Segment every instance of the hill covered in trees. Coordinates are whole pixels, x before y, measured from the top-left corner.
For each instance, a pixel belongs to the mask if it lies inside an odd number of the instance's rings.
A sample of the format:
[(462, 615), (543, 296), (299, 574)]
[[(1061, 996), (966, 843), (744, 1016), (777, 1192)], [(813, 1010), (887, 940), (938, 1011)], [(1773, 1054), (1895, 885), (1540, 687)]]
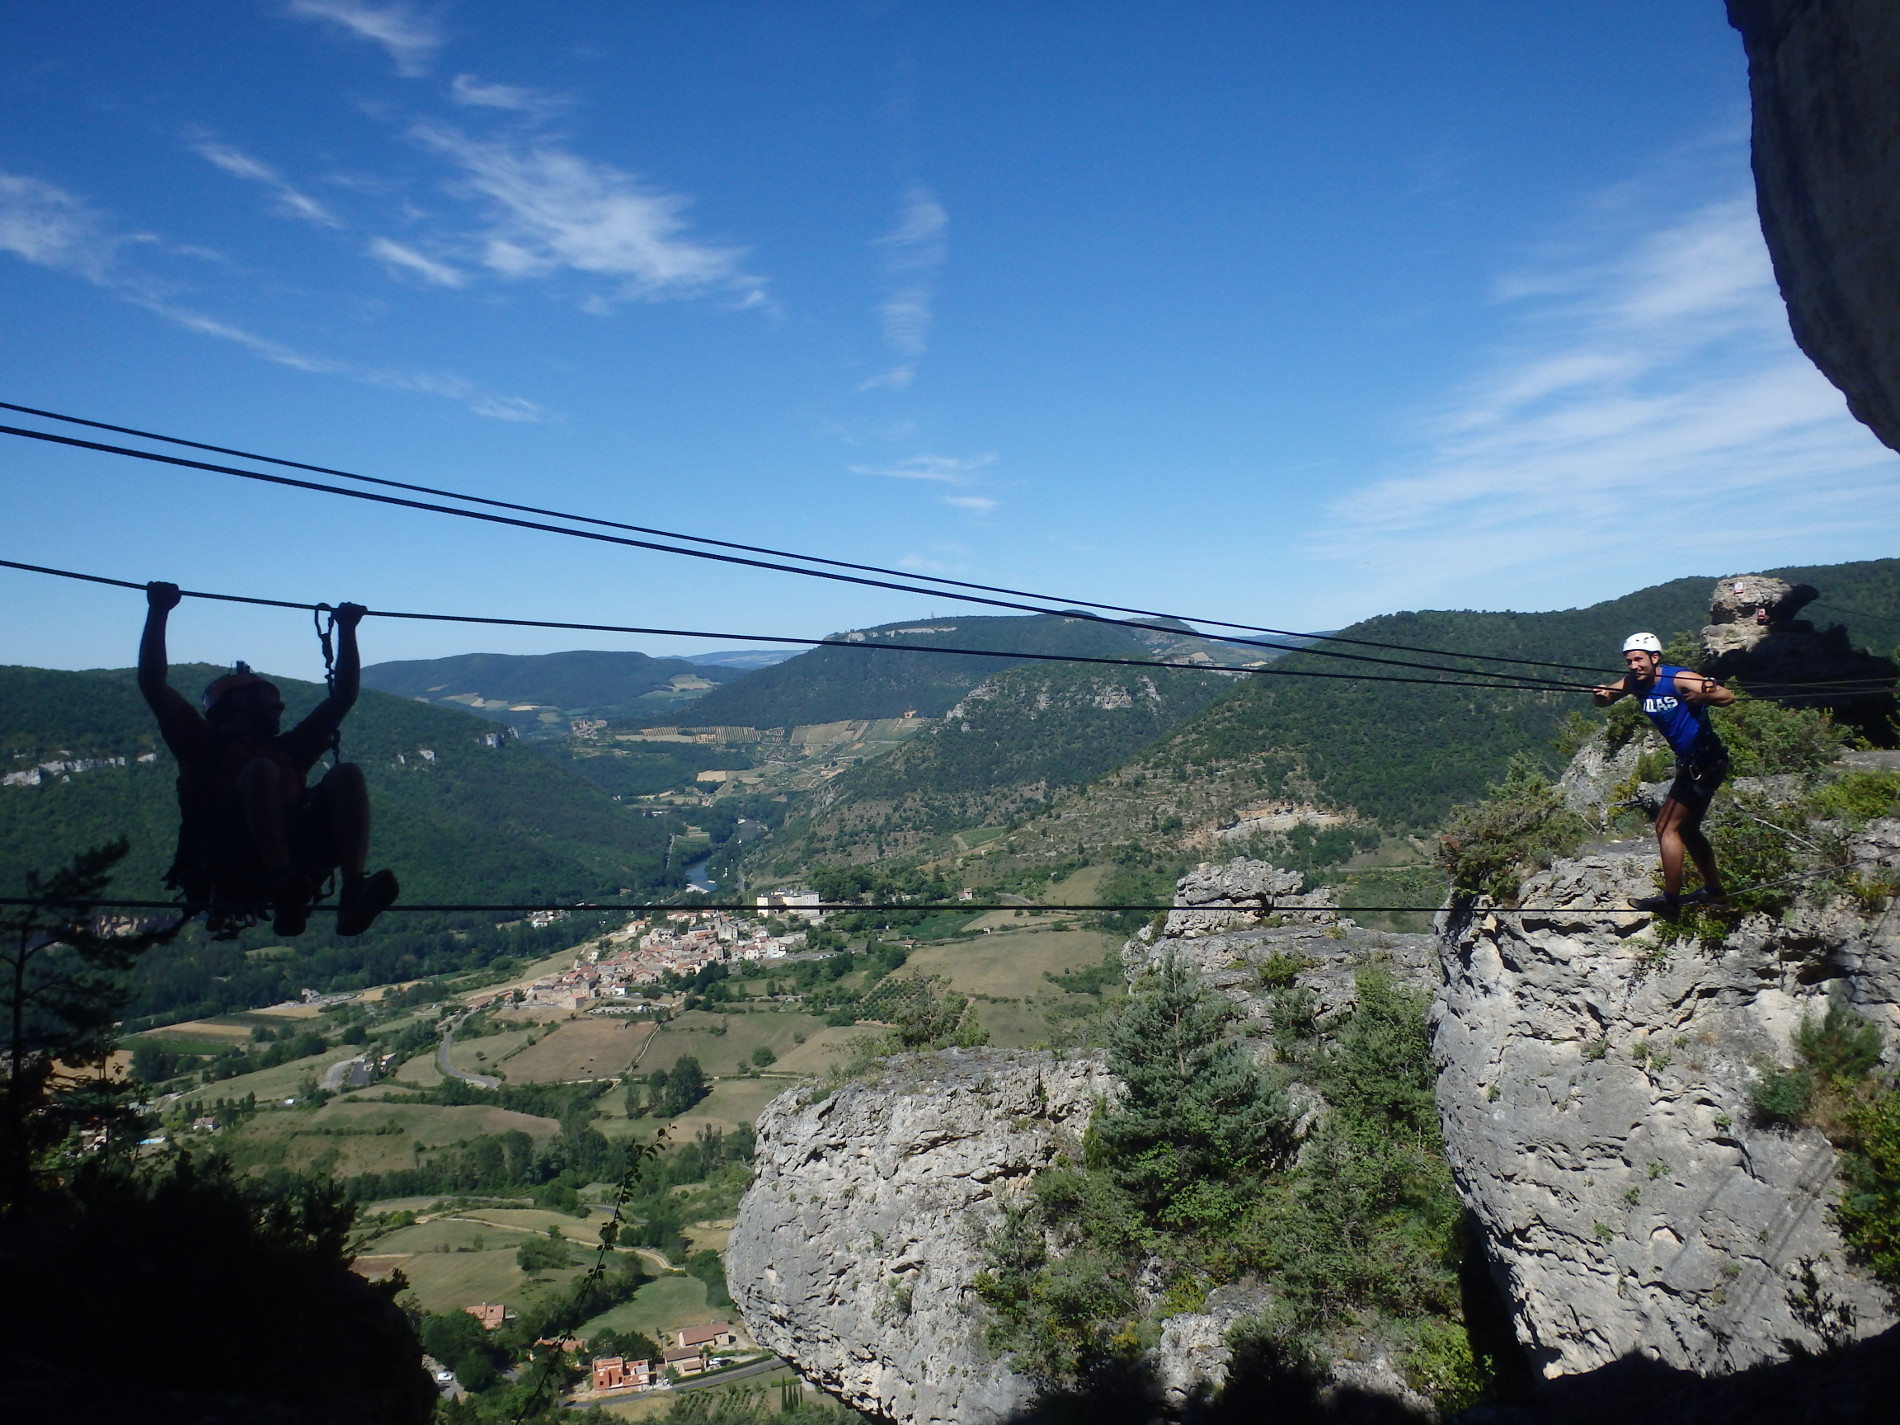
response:
[[(615, 802), (610, 795), (469, 714), (365, 690), (343, 727), (343, 756), (365, 768), (375, 812), (374, 860), (397, 867), (410, 900), (559, 901), (664, 884), (668, 823)], [(80, 673), (0, 667), (0, 744), (15, 782), (0, 788), (0, 862), (10, 889), (27, 868), (55, 864), (77, 850), (124, 834), (133, 850), (115, 883), (115, 894), (136, 899), (160, 895), (176, 832), (175, 770), (128, 670)], [(324, 695), (320, 685), (279, 677), (290, 726)], [(174, 685), (192, 691), (225, 670), (188, 664), (174, 669)]]
[(565, 730), (565, 722), (573, 717), (622, 718), (662, 714), (694, 700), (712, 687), (744, 676), (745, 669), (625, 651), (578, 650), (544, 655), (467, 654), (435, 659), (394, 661), (368, 665), (361, 671), (364, 685), (393, 695), (456, 708), (516, 727), (524, 733)]
[(773, 844), (772, 865), (791, 869), (816, 861), (861, 861), (912, 850), (940, 834), (1008, 823), (1104, 773), (1213, 702), (1234, 692), (1236, 674), (1033, 663), (1009, 669), (972, 688), (936, 725), (887, 756), (841, 774), (807, 799)]
[[(1258, 649), (1224, 650), (1188, 633), (1138, 630), (1081, 618), (1034, 616), (962, 616), (884, 625), (835, 636), (833, 641), (709, 692), (679, 716), (699, 726), (779, 727), (905, 716), (941, 717), (976, 685), (1035, 654), (1142, 659), (1187, 657), (1198, 650), (1225, 662), (1249, 664), (1273, 656)], [(872, 650), (880, 642), (935, 648), (996, 650), (1000, 657)]]
[[(1247, 848), (1232, 841), (1246, 811), (1274, 801), (1343, 815), (1348, 825), (1323, 834), (1303, 828), (1247, 846), (1286, 865), (1333, 866), (1365, 845), (1430, 831), (1455, 804), (1478, 798), (1516, 752), (1555, 765), (1554, 741), (1572, 713), (1590, 707), (1582, 693), (1558, 690), (1465, 687), (1299, 677), (1300, 672), (1431, 677), (1415, 669), (1356, 664), (1301, 650), (1240, 681), (1173, 730), (1157, 727), (1146, 745), (1113, 747), (1083, 783), (1052, 797), (1019, 797), (1013, 804), (969, 793), (981, 780), (957, 756), (967, 745), (935, 735), (820, 792), (791, 818), (782, 838), (803, 837), (795, 846), (768, 840), (750, 851), (750, 865), (785, 876), (801, 858), (811, 865), (858, 859), (884, 835), (886, 856), (914, 849), (919, 826), (939, 834), (1008, 820), (1007, 833), (987, 843), (966, 879), (1000, 884), (1031, 869), (1105, 864), (1149, 868), (1158, 884), (1192, 859)], [(1666, 639), (1706, 623), (1712, 577), (1681, 578), (1583, 608), (1544, 612), (1417, 611), (1379, 616), (1339, 631), (1348, 637), (1443, 651), (1443, 658), (1396, 652), (1386, 655), (1472, 670), (1508, 668), (1457, 654), (1531, 659), (1580, 666), (1518, 670), (1536, 677), (1583, 682), (1620, 676), (1619, 643), (1633, 629), (1652, 629)], [(1822, 591), (1806, 615), (1817, 627), (1841, 624), (1851, 642), (1883, 652), (1900, 642), (1900, 559), (1764, 571)], [(1082, 742), (1100, 735), (1091, 723), (1038, 722), (1004, 698), (985, 714), (998, 765), (1055, 766), (1065, 760), (1041, 738)], [(1096, 752), (1070, 746), (1067, 764), (1080, 771)], [(1381, 650), (1334, 644), (1343, 651), (1381, 656)]]

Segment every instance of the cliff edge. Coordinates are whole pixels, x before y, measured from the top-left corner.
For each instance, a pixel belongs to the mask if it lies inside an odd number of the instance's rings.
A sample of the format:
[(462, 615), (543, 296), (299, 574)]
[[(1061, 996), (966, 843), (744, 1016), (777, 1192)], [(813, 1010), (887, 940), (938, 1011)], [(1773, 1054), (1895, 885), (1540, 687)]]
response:
[[(1651, 917), (1626, 910), (1629, 897), (1653, 890), (1654, 850), (1644, 842), (1596, 846), (1525, 881), (1519, 899), (1535, 913), (1481, 908), (1442, 923), (1445, 984), (1433, 1012), (1440, 1113), (1454, 1178), (1483, 1231), (1487, 1253), (1532, 1363), (1549, 1377), (1593, 1370), (1633, 1353), (1707, 1376), (1861, 1339), (1894, 1324), (1886, 1292), (1848, 1258), (1830, 1210), (1838, 1191), (1837, 1152), (1820, 1130), (1758, 1123), (1749, 1090), (1767, 1068), (1792, 1061), (1791, 1037), (1804, 1018), (1826, 1012), (1830, 989), (1890, 1033), (1900, 1022), (1900, 927), (1891, 911), (1866, 915), (1845, 903), (1747, 919), (1719, 945), (1663, 940)], [(1854, 864), (1872, 873), (1900, 867), (1900, 820), (1872, 823), (1850, 843)]]

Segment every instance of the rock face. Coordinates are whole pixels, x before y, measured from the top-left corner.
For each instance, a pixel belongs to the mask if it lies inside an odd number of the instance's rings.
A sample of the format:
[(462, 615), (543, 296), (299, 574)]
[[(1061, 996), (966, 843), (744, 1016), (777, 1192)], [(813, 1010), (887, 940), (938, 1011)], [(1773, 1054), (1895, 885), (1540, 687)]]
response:
[[(1872, 924), (1847, 909), (1747, 920), (1717, 952), (1687, 943), (1659, 949), (1647, 915), (1588, 915), (1652, 890), (1654, 854), (1649, 842), (1602, 845), (1531, 878), (1521, 890), (1524, 905), (1561, 908), (1534, 914), (1487, 914), (1444, 925), (1445, 986), (1433, 1011), (1440, 1115), (1458, 1188), (1481, 1225), (1493, 1271), (1512, 1306), (1520, 1340), (1547, 1377), (1591, 1370), (1632, 1352), (1703, 1374), (1718, 1374), (1881, 1331), (1895, 1320), (1879, 1285), (1849, 1265), (1828, 1210), (1837, 1190), (1836, 1153), (1819, 1131), (1755, 1127), (1747, 1089), (1762, 1064), (1791, 1062), (1790, 1036), (1805, 1013), (1821, 1013), (1833, 984), (1890, 1034), (1900, 1025), (1900, 929), (1889, 915)], [(1900, 864), (1900, 822), (1877, 822), (1854, 841), (1853, 858), (1868, 873)]]
[(1322, 923), (1338, 919), (1329, 889), (1302, 895), (1302, 878), (1298, 873), (1282, 871), (1263, 861), (1240, 858), (1224, 864), (1203, 863), (1179, 881), (1163, 934), (1170, 939), (1187, 939), (1262, 922), (1265, 917)]
[(1846, 397), (1850, 410), (1892, 448), (1900, 449), (1900, 101), (1900, 7), (1887, 0), (1728, 0), (1728, 13), (1747, 50), (1753, 113), (1753, 164), (1762, 226), (1797, 342)]
[(981, 1267), (981, 1242), (1005, 1200), (1065, 1152), (1075, 1152), (1095, 1100), (1114, 1087), (1098, 1059), (1059, 1060), (1051, 1054), (973, 1049), (892, 1059), (879, 1081), (849, 1085), (814, 1103), (799, 1089), (776, 1098), (759, 1120), (755, 1180), (741, 1203), (725, 1260), (733, 1297), (755, 1339), (797, 1365), (804, 1375), (858, 1410), (902, 1422), (990, 1422), (1004, 1419), (1028, 1400), (1030, 1384), (984, 1352), (969, 1286)]
[(1313, 993), (1319, 1016), (1332, 1016), (1354, 1005), (1353, 973), (1372, 964), (1387, 969), (1400, 984), (1434, 991), (1439, 980), (1436, 937), (1368, 930), (1341, 916), (1328, 890), (1299, 894), (1301, 877), (1261, 861), (1241, 859), (1220, 865), (1202, 864), (1177, 884), (1176, 905), (1159, 936), (1145, 930), (1125, 945), (1122, 957), (1131, 977), (1171, 954), (1197, 970), (1208, 984), (1234, 999), (1248, 1020), (1271, 1023), (1271, 997), (1263, 986), (1260, 967), (1273, 956), (1300, 962), (1296, 983)]

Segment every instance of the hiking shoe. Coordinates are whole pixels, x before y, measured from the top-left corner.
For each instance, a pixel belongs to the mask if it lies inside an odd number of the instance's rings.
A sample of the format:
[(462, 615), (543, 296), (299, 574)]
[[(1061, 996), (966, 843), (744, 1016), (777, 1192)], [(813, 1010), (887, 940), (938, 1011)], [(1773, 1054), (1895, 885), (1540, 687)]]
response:
[(353, 936), (366, 932), (378, 916), (395, 902), (400, 891), (399, 883), (393, 872), (386, 869), (345, 884), (339, 898), (336, 927), (338, 935)]
[(1678, 909), (1681, 903), (1681, 897), (1663, 894), (1631, 899), (1629, 903), (1633, 909), (1657, 914), (1670, 915)]
[(1723, 894), (1710, 891), (1706, 886), (1681, 896), (1679, 904), (1692, 905), (1714, 910), (1725, 910), (1730, 909)]
[(312, 882), (303, 872), (293, 869), (279, 876), (272, 885), (270, 902), (273, 911), (272, 928), (274, 934), (292, 938), (302, 933), (306, 926), (313, 893)]

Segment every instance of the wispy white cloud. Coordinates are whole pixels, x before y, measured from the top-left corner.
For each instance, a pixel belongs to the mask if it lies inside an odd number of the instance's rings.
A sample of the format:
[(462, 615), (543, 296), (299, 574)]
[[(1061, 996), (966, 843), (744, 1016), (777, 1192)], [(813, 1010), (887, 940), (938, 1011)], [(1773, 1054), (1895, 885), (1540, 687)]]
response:
[(948, 214), (929, 188), (914, 186), (905, 193), (896, 228), (877, 241), (884, 256), (885, 293), (878, 310), (885, 346), (896, 359), (895, 364), (860, 384), (860, 389), (905, 389), (914, 382), (917, 366), (927, 351), (932, 324), (936, 279), (947, 254)]
[(379, 235), (371, 241), (368, 248), (369, 254), (394, 269), (413, 275), (432, 285), (456, 289), (467, 284), (467, 275), (454, 267), (431, 258), (409, 247)]
[(1000, 501), (990, 497), (981, 495), (953, 495), (941, 497), (943, 503), (950, 506), (967, 510), (980, 514), (987, 514), (999, 507)]
[(1499, 286), (1501, 298), (1519, 309), (1518, 337), (1477, 379), (1452, 393), (1416, 427), (1415, 449), (1393, 471), (1336, 499), (1311, 543), (1315, 552), (1366, 571), (1357, 595), (1370, 607), (1481, 588), (1519, 598), (1581, 587), (1605, 587), (1704, 565), (1715, 572), (1788, 559), (1877, 531), (1900, 535), (1900, 462), (1846, 413), (1841, 397), (1793, 346), (1749, 197), (1739, 196), (1678, 216), (1611, 259), (1517, 274)]
[(409, 371), (310, 354), (180, 303), (167, 284), (128, 259), (128, 254), (156, 249), (196, 256), (190, 249), (163, 246), (153, 234), (114, 232), (108, 218), (76, 195), (32, 177), (0, 172), (0, 250), (42, 267), (70, 273), (185, 330), (233, 344), (262, 359), (297, 370), (454, 400), (476, 414), (507, 421), (541, 421), (551, 414), (530, 400), (492, 393), (453, 373)]
[(439, 20), (404, 3), (372, 4), (364, 0), (288, 0), (286, 9), (291, 15), (331, 22), (357, 38), (378, 44), (387, 52), (401, 74), (413, 77), (427, 73), (435, 52), (446, 42)]
[(455, 76), (450, 85), (450, 97), (457, 105), (489, 108), (538, 115), (543, 115), (565, 106), (565, 100), (527, 87), (482, 82), (473, 74), (464, 73)]
[(270, 165), (230, 145), (207, 140), (194, 143), (192, 148), (216, 167), (235, 177), (260, 184), (270, 190), (277, 198), (277, 211), (283, 215), (331, 227), (342, 226), (341, 220), (325, 205), (291, 185)]
[(696, 295), (717, 289), (737, 293), (740, 305), (765, 304), (762, 282), (740, 270), (741, 249), (704, 244), (689, 237), (683, 215), (690, 201), (682, 196), (653, 190), (625, 171), (575, 154), (550, 141), (479, 140), (446, 126), (423, 124), (411, 131), (418, 143), (450, 160), (460, 171), (459, 187), (486, 207), (486, 225), (475, 237), (477, 262), (507, 278), (544, 278), (567, 272), (608, 280), (610, 290), (589, 293), (595, 309), (611, 299), (660, 299)]
[(29, 176), (0, 173), (0, 249), (40, 266), (75, 273), (96, 282), (103, 282), (126, 238), (109, 233), (101, 216), (78, 197)]
[(924, 454), (881, 465), (852, 465), (847, 468), (854, 474), (962, 485), (973, 483), (978, 472), (994, 463), (997, 458), (992, 452), (972, 457), (954, 457)]
[(415, 371), (373, 366), (306, 353), (228, 322), (170, 302), (127, 293), (130, 300), (194, 333), (232, 343), (270, 362), (308, 373), (336, 376), (389, 390), (424, 394), (453, 400), (480, 416), (514, 422), (538, 422), (550, 419), (550, 412), (532, 401), (485, 391), (472, 382), (451, 373)]

